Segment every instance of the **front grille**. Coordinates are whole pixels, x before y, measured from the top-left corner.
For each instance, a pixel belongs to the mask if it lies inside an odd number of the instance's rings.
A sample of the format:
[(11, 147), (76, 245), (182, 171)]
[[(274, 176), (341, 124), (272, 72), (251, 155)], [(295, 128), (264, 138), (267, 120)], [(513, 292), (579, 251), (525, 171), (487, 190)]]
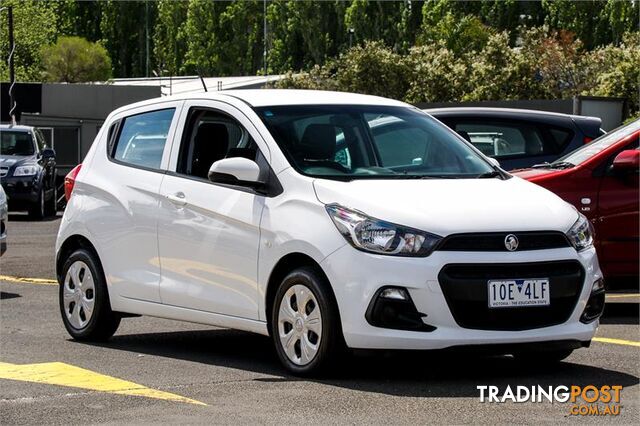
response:
[(532, 232), (511, 232), (453, 234), (443, 239), (436, 248), (436, 250), (443, 251), (508, 251), (505, 245), (505, 239), (507, 235), (512, 234), (516, 236), (519, 242), (517, 251), (536, 250), (570, 247), (570, 244), (564, 233), (559, 232), (549, 231), (534, 231)]
[[(444, 266), (437, 277), (449, 308), (455, 320), (460, 327), (471, 329), (492, 330), (522, 330), (540, 328), (564, 323), (568, 320), (575, 307), (583, 287), (584, 271), (579, 262), (573, 260), (547, 262), (495, 264), (449, 264)], [(520, 278), (549, 278), (550, 306), (540, 306), (488, 308), (488, 281), (496, 279), (517, 279)]]

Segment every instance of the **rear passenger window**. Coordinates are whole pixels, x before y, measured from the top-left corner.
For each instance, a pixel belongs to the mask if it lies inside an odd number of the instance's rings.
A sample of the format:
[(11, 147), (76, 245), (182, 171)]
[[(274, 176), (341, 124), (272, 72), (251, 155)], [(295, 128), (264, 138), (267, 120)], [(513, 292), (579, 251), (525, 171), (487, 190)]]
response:
[(541, 131), (538, 127), (527, 123), (507, 122), (493, 123), (485, 121), (481, 122), (459, 122), (455, 124), (454, 130), (463, 136), (486, 155), (493, 157), (522, 157), (553, 154), (558, 153), (558, 146), (554, 143), (546, 143)]
[(121, 124), (121, 128), (112, 157), (116, 160), (132, 165), (155, 169), (159, 169), (161, 162), (168, 134), (175, 110), (175, 108), (161, 110), (138, 114), (125, 118)]

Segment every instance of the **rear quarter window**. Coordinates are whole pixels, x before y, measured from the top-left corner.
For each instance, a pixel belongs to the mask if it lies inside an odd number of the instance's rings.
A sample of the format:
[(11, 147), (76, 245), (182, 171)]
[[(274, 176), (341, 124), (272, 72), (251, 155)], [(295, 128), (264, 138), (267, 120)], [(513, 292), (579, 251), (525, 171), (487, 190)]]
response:
[(470, 141), (477, 148), (486, 155), (498, 158), (516, 158), (560, 154), (570, 142), (573, 137), (573, 131), (564, 128), (546, 125), (542, 123), (513, 120), (498, 120), (486, 119), (482, 120), (459, 118), (447, 123), (450, 127)]
[(142, 113), (124, 118), (119, 124), (119, 134), (114, 142), (114, 146), (111, 151), (111, 158), (123, 163), (153, 169), (160, 169), (164, 149), (175, 110), (174, 108), (166, 109)]

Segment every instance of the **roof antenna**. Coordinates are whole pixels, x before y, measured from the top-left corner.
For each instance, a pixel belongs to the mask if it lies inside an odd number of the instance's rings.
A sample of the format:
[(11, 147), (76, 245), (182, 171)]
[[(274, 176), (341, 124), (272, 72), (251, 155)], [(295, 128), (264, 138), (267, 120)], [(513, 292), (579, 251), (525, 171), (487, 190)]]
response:
[(198, 71), (198, 77), (199, 77), (205, 92), (208, 92), (205, 82), (202, 76), (201, 70), (199, 68)]

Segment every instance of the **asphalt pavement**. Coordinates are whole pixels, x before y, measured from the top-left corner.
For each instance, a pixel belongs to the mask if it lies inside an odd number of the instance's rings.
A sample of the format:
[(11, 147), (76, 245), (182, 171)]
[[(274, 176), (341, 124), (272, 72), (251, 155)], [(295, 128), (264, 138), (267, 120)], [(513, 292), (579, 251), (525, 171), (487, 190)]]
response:
[[(637, 424), (640, 420), (640, 332), (637, 294), (611, 298), (592, 347), (575, 351), (565, 362), (552, 367), (520, 364), (508, 357), (484, 358), (473, 354), (455, 355), (437, 353), (373, 354), (348, 358), (322, 379), (293, 378), (280, 366), (268, 338), (243, 332), (146, 317), (124, 319), (115, 337), (103, 344), (78, 343), (68, 338), (59, 316), (57, 287), (53, 282), (53, 245), (60, 219), (32, 223), (19, 214), (10, 216), (8, 252), (0, 260), (0, 424), (228, 424), (232, 423), (283, 424), (527, 423), (602, 422)], [(480, 403), (477, 386), (496, 385), (501, 388), (521, 386), (622, 385), (619, 416), (571, 416), (568, 403)]]

